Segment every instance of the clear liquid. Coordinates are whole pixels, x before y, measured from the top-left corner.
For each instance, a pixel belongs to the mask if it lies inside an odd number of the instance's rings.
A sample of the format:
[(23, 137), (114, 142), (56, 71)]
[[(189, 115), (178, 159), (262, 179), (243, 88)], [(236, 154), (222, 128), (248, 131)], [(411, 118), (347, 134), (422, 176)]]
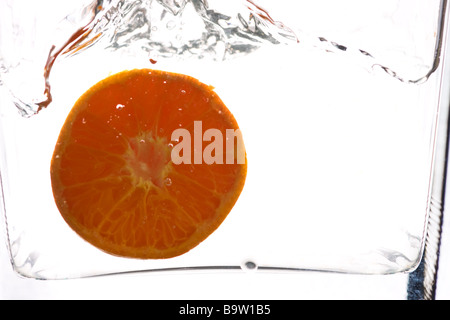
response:
[[(46, 278), (71, 277), (130, 271), (193, 267), (238, 266), (249, 261), (260, 269), (274, 268), (308, 269), (364, 273), (390, 273), (409, 270), (417, 264), (421, 252), (427, 211), (440, 74), (438, 70), (429, 74), (435, 60), (429, 60), (426, 68), (410, 65), (416, 77), (399, 76), (395, 64), (379, 68), (375, 55), (363, 50), (347, 47), (321, 37), (310, 37), (273, 19), (266, 11), (249, 1), (231, 1), (221, 9), (219, 1), (209, 1), (210, 8), (202, 1), (145, 1), (114, 1), (91, 5), (78, 20), (89, 26), (86, 37), (74, 39), (69, 35), (51, 53), (50, 58), (56, 58), (48, 76), (52, 101), (44, 108), (39, 108), (48, 96), (29, 104), (16, 97), (16, 105), (25, 117), (18, 116), (12, 108), (3, 110), (2, 122), (7, 170), (2, 169), (2, 178), (8, 178), (4, 188), (12, 256), (18, 271), (29, 276)], [(246, 186), (237, 204), (221, 227), (200, 246), (183, 256), (165, 261), (138, 261), (115, 258), (99, 252), (74, 234), (62, 220), (53, 202), (48, 170), (53, 149), (61, 127), (75, 100), (91, 86), (111, 73), (139, 67), (154, 68), (187, 74), (212, 85), (236, 118), (244, 136), (249, 165)], [(46, 82), (35, 81), (40, 90)]]
[[(31, 51), (33, 56), (9, 53), (9, 59), (4, 59), (5, 53), (0, 61), (0, 74), (12, 92), (16, 106), (24, 116), (34, 115), (52, 102), (51, 87), (51, 74), (54, 63), (59, 60), (83, 53), (93, 47), (97, 50), (118, 51), (129, 58), (149, 60), (154, 63), (161, 59), (193, 59), (224, 61), (249, 54), (267, 45), (300, 45), (306, 48), (316, 48), (332, 53), (344, 53), (343, 59), (350, 59), (364, 67), (370, 72), (382, 70), (402, 82), (417, 83), (426, 81), (439, 65), (439, 54), (442, 42), (443, 25), (438, 25), (443, 16), (441, 0), (433, 0), (425, 6), (428, 16), (425, 22), (420, 20), (411, 22), (427, 28), (428, 34), (424, 36), (411, 37), (412, 44), (407, 41), (400, 42), (404, 29), (411, 31), (395, 18), (395, 10), (391, 11), (395, 36), (382, 42), (382, 50), (376, 50), (377, 42), (370, 38), (373, 43), (368, 46), (371, 50), (346, 45), (329, 38), (305, 31), (301, 27), (314, 29), (314, 24), (308, 22), (303, 25), (295, 21), (306, 17), (299, 13), (311, 10), (310, 5), (294, 4), (288, 0), (283, 0), (276, 8), (291, 8), (282, 10), (282, 17), (293, 24), (293, 28), (279, 20), (272, 18), (269, 12), (251, 0), (234, 0), (224, 3), (217, 0), (140, 0), (136, 1), (116, 0), (79, 0), (86, 6), (66, 16), (64, 20), (56, 24), (56, 32), (48, 26), (40, 32), (52, 32), (49, 43), (33, 43), (33, 47), (17, 48)], [(397, 0), (397, 5), (400, 9), (405, 0)], [(355, 6), (354, 0), (346, 0), (350, 6)], [(384, 4), (379, 6), (388, 11), (389, 7)], [(397, 40), (399, 45), (388, 45)], [(28, 78), (17, 81), (20, 76)], [(41, 49), (40, 53), (35, 53), (35, 49)], [(44, 65), (44, 54), (48, 55)], [(353, 41), (341, 36), (342, 40)], [(406, 2), (406, 6), (411, 6), (411, 2)]]

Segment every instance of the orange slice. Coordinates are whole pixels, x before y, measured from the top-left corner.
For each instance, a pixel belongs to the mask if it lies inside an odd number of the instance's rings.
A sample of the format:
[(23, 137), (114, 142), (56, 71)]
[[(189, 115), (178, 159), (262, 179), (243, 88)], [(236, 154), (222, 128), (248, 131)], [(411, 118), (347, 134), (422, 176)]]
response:
[[(216, 160), (223, 156), (223, 161), (194, 161), (199, 151), (195, 149), (194, 141), (204, 149), (215, 140), (224, 138), (217, 146), (226, 146), (228, 141), (227, 130), (238, 132), (239, 127), (233, 116), (212, 88), (191, 77), (167, 72), (143, 69), (122, 72), (107, 78), (95, 85), (79, 98), (70, 112), (60, 133), (51, 162), (51, 181), (55, 202), (63, 218), (74, 231), (91, 244), (108, 253), (119, 256), (144, 259), (159, 259), (175, 257), (185, 253), (198, 245), (219, 227), (236, 203), (244, 186), (247, 169), (247, 160), (244, 153), (244, 161), (238, 161), (239, 134), (232, 137), (237, 140), (233, 150), (233, 163), (228, 162), (230, 149), (222, 150), (216, 148), (210, 153)], [(204, 133), (210, 128), (223, 134), (207, 140), (198, 140), (198, 123)], [(186, 147), (189, 141), (186, 136), (172, 140), (177, 129), (183, 129), (192, 136), (190, 150)], [(182, 157), (184, 161), (174, 161), (174, 156)], [(179, 146), (184, 142), (184, 149)]]

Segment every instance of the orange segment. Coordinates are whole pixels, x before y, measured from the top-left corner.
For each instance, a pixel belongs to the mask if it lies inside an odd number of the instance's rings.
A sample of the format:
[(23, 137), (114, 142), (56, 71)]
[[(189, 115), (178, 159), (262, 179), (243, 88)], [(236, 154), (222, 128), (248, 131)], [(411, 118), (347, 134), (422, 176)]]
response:
[[(85, 93), (74, 105), (62, 129), (55, 148), (51, 164), (51, 179), (55, 202), (63, 218), (74, 231), (91, 244), (110, 254), (132, 258), (149, 259), (171, 258), (186, 253), (204, 240), (219, 227), (235, 204), (244, 186), (247, 164), (232, 163), (194, 164), (195, 162), (176, 164), (172, 160), (172, 149), (181, 141), (172, 141), (172, 133), (177, 129), (186, 129), (192, 137), (191, 155), (195, 153), (194, 147), (195, 121), (201, 121), (203, 132), (209, 129), (218, 129), (223, 135), (222, 145), (226, 146), (226, 129), (240, 129), (233, 116), (210, 86), (206, 85), (191, 77), (167, 72), (144, 69), (121, 72), (98, 83)], [(202, 142), (203, 148), (210, 142)]]

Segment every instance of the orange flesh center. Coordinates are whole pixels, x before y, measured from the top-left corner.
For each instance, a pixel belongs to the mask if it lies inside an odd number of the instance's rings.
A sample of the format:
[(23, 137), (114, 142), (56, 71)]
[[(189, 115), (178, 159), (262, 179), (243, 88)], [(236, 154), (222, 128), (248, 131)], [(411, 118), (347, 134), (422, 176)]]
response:
[(129, 144), (129, 148), (126, 154), (126, 162), (131, 173), (132, 173), (138, 184), (154, 185), (160, 188), (169, 183), (166, 174), (169, 168), (170, 160), (170, 148), (165, 138), (154, 137), (148, 133), (144, 133), (137, 137), (130, 139)]

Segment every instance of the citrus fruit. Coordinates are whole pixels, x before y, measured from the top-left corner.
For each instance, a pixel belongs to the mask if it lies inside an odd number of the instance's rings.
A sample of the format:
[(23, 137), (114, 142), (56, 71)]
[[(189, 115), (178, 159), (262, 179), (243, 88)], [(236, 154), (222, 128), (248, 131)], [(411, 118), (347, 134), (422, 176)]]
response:
[[(85, 240), (105, 252), (119, 256), (143, 259), (161, 259), (174, 257), (186, 253), (204, 240), (219, 227), (234, 206), (243, 189), (247, 170), (247, 159), (238, 162), (238, 141), (233, 150), (235, 162), (225, 161), (227, 150), (214, 149), (211, 154), (217, 159), (223, 156), (224, 161), (195, 162), (193, 157), (198, 154), (193, 142), (187, 149), (187, 136), (181, 136), (172, 140), (177, 129), (183, 129), (198, 143), (199, 139), (195, 124), (201, 123), (203, 130), (213, 129), (223, 134), (223, 141), (216, 146), (227, 145), (227, 130), (239, 131), (236, 120), (212, 88), (189, 76), (148, 69), (136, 69), (115, 74), (97, 83), (79, 98), (71, 110), (62, 128), (53, 153), (50, 173), (55, 202), (62, 216), (69, 226)], [(201, 147), (206, 150), (208, 142), (219, 139), (217, 135), (209, 140), (201, 140)], [(172, 161), (174, 154), (179, 156), (186, 161)], [(185, 148), (174, 151), (184, 141)], [(239, 134), (232, 138), (239, 141)]]

